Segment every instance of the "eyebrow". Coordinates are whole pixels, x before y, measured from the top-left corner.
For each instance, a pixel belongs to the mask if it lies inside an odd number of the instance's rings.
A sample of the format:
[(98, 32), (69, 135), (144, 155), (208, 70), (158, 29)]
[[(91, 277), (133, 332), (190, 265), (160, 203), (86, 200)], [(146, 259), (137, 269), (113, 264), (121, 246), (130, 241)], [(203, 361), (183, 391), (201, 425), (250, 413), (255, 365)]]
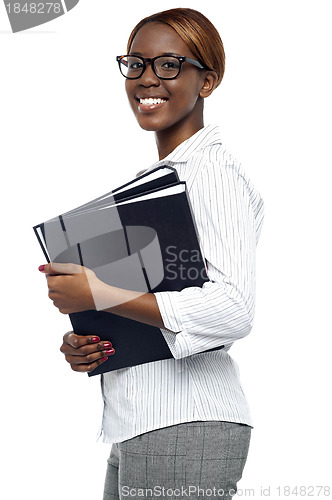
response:
[[(181, 55), (174, 52), (165, 52), (160, 55), (161, 56), (174, 56), (181, 57)], [(136, 56), (143, 57), (142, 53), (138, 52), (131, 52), (130, 55)], [(157, 57), (159, 57), (158, 55)]]

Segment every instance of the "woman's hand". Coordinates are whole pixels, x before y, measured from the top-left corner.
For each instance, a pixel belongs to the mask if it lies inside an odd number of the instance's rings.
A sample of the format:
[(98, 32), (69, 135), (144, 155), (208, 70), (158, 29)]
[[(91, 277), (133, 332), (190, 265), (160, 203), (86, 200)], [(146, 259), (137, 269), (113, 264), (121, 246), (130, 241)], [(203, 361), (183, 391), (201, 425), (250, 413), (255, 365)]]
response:
[(98, 279), (93, 271), (82, 266), (74, 264), (51, 263), (39, 267), (40, 271), (46, 274), (49, 291), (48, 295), (60, 312), (64, 314), (68, 314), (87, 310), (96, 309), (93, 295), (102, 282)]
[(115, 352), (112, 346), (111, 342), (100, 341), (99, 337), (93, 336), (80, 336), (71, 331), (66, 333), (63, 338), (63, 343), (60, 350), (65, 356), (66, 361), (71, 365), (72, 370), (79, 372), (90, 372), (109, 358)]

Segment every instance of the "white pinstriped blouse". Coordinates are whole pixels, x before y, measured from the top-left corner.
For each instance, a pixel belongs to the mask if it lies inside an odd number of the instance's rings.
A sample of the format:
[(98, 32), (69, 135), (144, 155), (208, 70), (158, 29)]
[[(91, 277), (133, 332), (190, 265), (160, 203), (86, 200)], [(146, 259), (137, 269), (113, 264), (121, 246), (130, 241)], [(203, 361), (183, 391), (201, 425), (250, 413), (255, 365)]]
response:
[[(248, 405), (240, 383), (237, 366), (228, 353), (233, 343), (250, 332), (254, 316), (255, 296), (255, 252), (263, 219), (263, 201), (238, 163), (223, 147), (218, 126), (208, 125), (179, 146), (166, 158), (152, 166), (169, 165), (177, 170), (180, 180), (186, 181), (210, 281), (205, 283), (202, 288), (192, 287), (180, 291), (154, 293), (166, 328), (162, 331), (174, 358), (123, 369), (107, 373), (102, 376), (102, 388), (104, 403), (102, 427), (103, 441), (108, 443), (124, 441), (135, 436), (155, 429), (190, 421), (223, 420), (252, 425)], [(209, 352), (201, 352), (224, 344), (225, 349)]]

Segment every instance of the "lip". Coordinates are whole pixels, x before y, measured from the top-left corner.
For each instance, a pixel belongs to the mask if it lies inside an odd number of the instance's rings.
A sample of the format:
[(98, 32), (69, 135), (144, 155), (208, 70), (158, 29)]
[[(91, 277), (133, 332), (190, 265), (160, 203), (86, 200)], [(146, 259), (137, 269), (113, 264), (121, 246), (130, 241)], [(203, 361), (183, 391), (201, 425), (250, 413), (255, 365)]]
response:
[(138, 94), (134, 97), (138, 100), (143, 99), (151, 99), (149, 98), (156, 99), (162, 99), (167, 100), (168, 98), (167, 96), (158, 94), (146, 93), (142, 93), (144, 94)]

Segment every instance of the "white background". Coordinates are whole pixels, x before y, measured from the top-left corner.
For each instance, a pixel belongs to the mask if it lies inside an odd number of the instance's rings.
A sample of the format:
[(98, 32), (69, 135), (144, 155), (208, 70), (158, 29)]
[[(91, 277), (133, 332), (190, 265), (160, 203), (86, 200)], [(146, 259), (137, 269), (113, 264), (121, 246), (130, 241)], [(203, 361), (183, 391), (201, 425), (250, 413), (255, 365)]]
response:
[[(94, 500), (101, 498), (109, 446), (95, 442), (101, 416), (99, 380), (72, 372), (59, 351), (63, 334), (71, 327), (68, 318), (59, 314), (47, 297), (45, 278), (36, 269), (44, 260), (31, 226), (68, 210), (123, 183), (157, 159), (153, 135), (140, 130), (126, 101), (123, 78), (118, 74), (115, 56), (126, 52), (126, 40), (133, 26), (142, 18), (157, 11), (180, 6), (177, 2), (155, 1), (117, 3), (106, 0), (82, 0), (71, 12), (45, 25), (12, 35), (4, 6), (0, 4), (0, 76), (1, 238), (1, 306), (2, 312), (1, 345), (1, 421), (2, 487), (5, 499)], [(258, 252), (256, 321), (252, 334), (233, 347), (231, 353), (240, 366), (241, 377), (255, 421), (250, 453), (240, 488), (241, 497), (262, 497), (261, 486), (270, 498), (289, 498), (282, 487), (332, 485), (330, 456), (331, 340), (331, 237), (331, 37), (329, 1), (266, 0), (202, 2), (191, 0), (190, 4), (212, 20), (222, 35), (227, 57), (226, 74), (222, 85), (206, 103), (206, 123), (220, 123), (226, 145), (243, 165), (266, 201), (266, 217)]]

